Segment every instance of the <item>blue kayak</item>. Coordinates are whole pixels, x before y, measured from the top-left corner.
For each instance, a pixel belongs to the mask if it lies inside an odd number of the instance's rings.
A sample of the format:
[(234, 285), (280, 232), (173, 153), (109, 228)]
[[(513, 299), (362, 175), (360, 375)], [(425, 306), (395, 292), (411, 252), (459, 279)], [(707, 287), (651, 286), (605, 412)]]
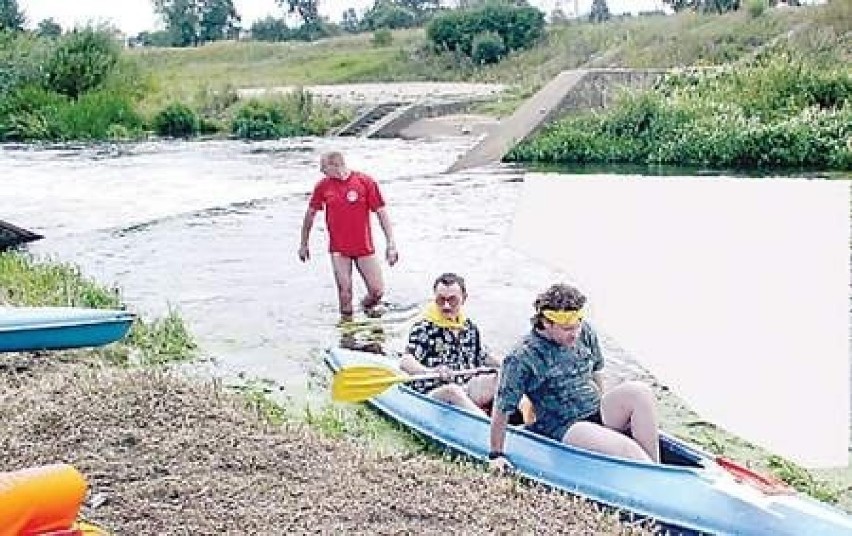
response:
[[(508, 427), (505, 450), (518, 474), (557, 489), (645, 518), (652, 518), (664, 527), (679, 533), (694, 534), (798, 536), (806, 535), (852, 536), (852, 515), (804, 495), (772, 479), (755, 474), (740, 466), (702, 451), (698, 448), (666, 434), (661, 437), (662, 464), (625, 460), (572, 447), (532, 433), (520, 427)], [(450, 449), (479, 460), (487, 461), (490, 425), (486, 418), (432, 399), (400, 384), (371, 399), (369, 403), (392, 419)], [(326, 361), (333, 370), (355, 365), (380, 365), (395, 369), (397, 361), (380, 355), (335, 348), (328, 351)]]
[(44, 350), (53, 350), (100, 346), (119, 340), (127, 334), (135, 317), (132, 313), (116, 310), (69, 307), (0, 307), (0, 352), (10, 352)]

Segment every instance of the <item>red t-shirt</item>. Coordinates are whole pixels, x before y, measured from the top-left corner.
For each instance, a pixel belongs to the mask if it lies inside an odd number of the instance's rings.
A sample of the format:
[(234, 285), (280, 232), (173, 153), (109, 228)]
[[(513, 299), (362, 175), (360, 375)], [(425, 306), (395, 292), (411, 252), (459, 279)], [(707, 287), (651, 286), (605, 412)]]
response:
[(377, 184), (370, 176), (353, 170), (346, 180), (324, 177), (315, 187), (308, 206), (316, 210), (325, 210), (326, 222), (329, 234), (329, 250), (350, 257), (368, 256), (374, 253), (370, 220), (370, 211), (376, 211), (386, 205)]

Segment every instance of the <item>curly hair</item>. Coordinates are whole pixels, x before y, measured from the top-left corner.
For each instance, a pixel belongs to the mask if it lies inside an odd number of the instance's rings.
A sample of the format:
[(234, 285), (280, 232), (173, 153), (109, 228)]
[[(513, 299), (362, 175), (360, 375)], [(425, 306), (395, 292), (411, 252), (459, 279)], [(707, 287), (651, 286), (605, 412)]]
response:
[(533, 326), (540, 329), (544, 327), (542, 322), (543, 318), (542, 311), (546, 309), (558, 311), (578, 311), (585, 305), (587, 298), (579, 290), (572, 286), (561, 283), (557, 283), (552, 285), (537, 296), (534, 302), (535, 313), (531, 320)]

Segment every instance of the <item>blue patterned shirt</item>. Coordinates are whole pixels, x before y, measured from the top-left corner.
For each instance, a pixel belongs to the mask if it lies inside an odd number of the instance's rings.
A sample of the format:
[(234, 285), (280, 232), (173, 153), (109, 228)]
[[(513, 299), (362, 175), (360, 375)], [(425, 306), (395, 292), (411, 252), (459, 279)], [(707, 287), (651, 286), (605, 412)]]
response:
[(518, 405), (523, 394), (527, 395), (536, 410), (536, 422), (529, 427), (531, 431), (559, 440), (573, 423), (599, 410), (601, 395), (591, 373), (602, 370), (604, 362), (597, 335), (589, 324), (584, 322), (576, 343), (570, 348), (560, 345), (540, 335), (533, 329), (503, 360), (495, 407), (504, 414), (511, 414)]

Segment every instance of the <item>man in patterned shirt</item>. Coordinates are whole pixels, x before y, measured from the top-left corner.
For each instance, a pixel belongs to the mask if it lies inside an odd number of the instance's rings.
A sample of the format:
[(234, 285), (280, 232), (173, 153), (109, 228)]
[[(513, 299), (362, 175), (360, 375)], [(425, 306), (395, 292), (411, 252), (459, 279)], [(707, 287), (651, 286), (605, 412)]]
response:
[(658, 421), (653, 393), (646, 385), (630, 380), (608, 390), (604, 389), (602, 373), (604, 361), (595, 330), (583, 319), (583, 309), (586, 299), (577, 289), (565, 284), (555, 284), (537, 297), (534, 304), (533, 329), (504, 359), (492, 418), (489, 456), (493, 469), (505, 469), (510, 465), (503, 451), (507, 420), (523, 395), (529, 396), (538, 419), (527, 429), (561, 442), (585, 449), (630, 459), (660, 462)]
[(449, 373), (454, 370), (499, 367), (499, 361), (488, 353), (482, 343), (478, 327), (462, 313), (462, 307), (467, 296), (464, 279), (455, 273), (445, 273), (436, 279), (433, 286), (434, 302), (427, 309), (423, 319), (416, 322), (411, 328), (405, 355), (401, 358), (400, 366), (403, 371), (412, 374), (436, 372), (442, 374), (439, 380), (424, 380), (412, 383), (414, 389), (448, 403), (462, 407), (485, 416), (495, 394), (497, 377), (495, 372), (472, 376), (453, 376)]

